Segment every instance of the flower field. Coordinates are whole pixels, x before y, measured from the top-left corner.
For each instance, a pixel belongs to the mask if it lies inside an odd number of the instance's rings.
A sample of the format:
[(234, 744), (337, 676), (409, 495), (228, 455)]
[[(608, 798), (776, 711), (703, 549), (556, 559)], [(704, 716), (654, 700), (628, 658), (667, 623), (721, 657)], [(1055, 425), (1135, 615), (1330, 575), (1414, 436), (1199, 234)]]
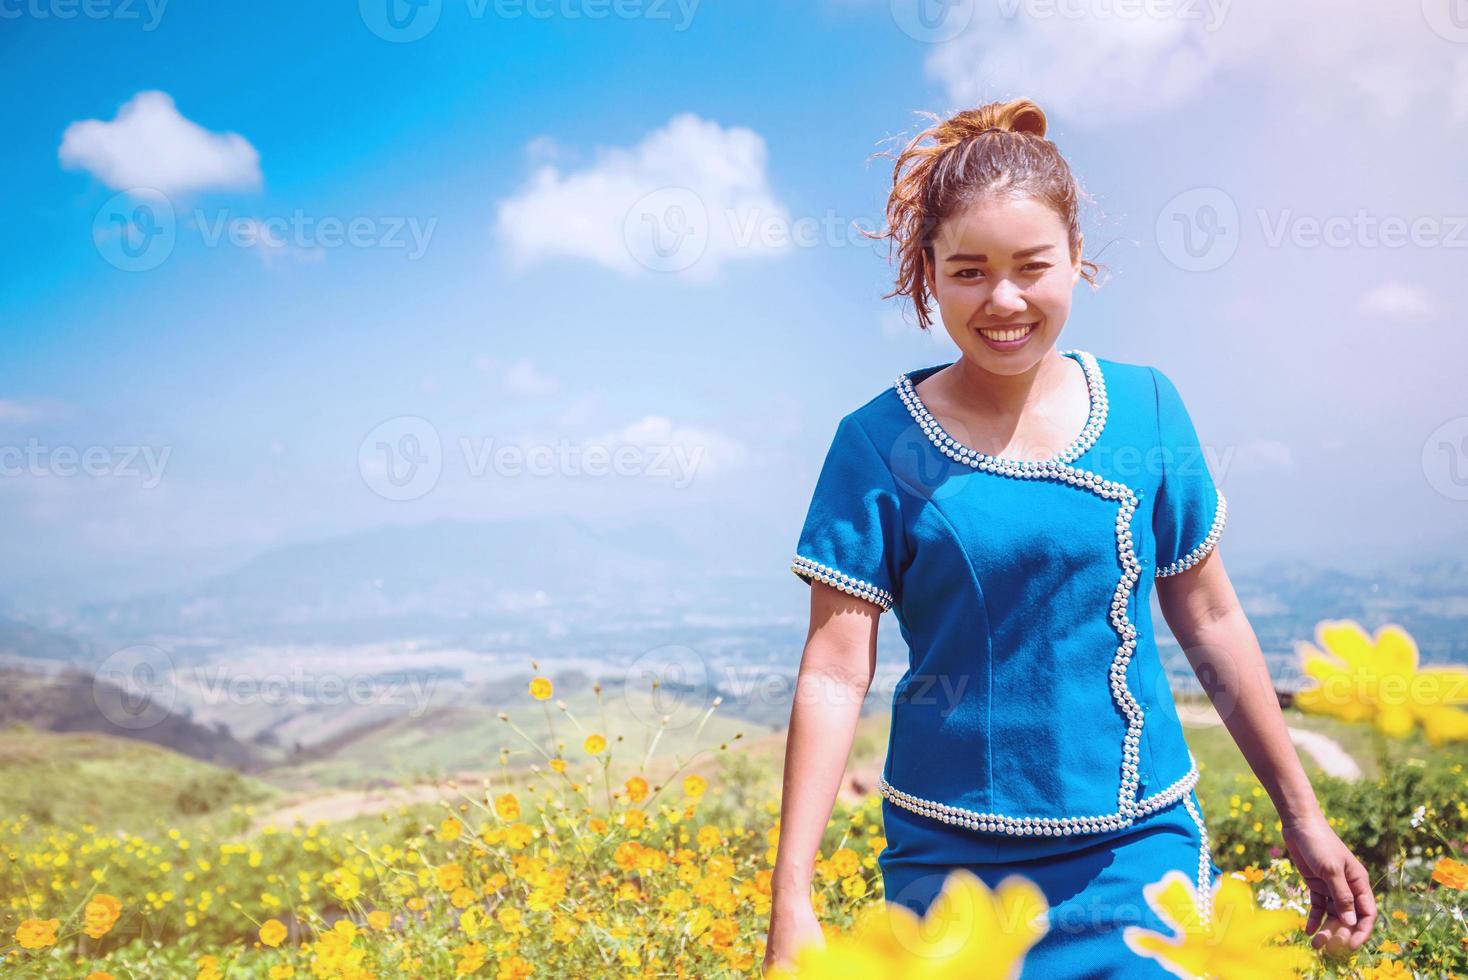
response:
[[(458, 784), (455, 800), (343, 823), (269, 827), (246, 834), (251, 808), (237, 805), (225, 819), (130, 830), (0, 817), (0, 975), (20, 977), (656, 977), (751, 976), (760, 972), (778, 827), (777, 781), (729, 742), (671, 762), (653, 755), (659, 730), (637, 748), (556, 706), (554, 679), (537, 676), (526, 692), (524, 713), (504, 717), (507, 745), (497, 774), (474, 785)], [(1362, 781), (1319, 777), (1316, 788), (1335, 829), (1372, 872), (1381, 917), (1369, 942), (1350, 956), (1330, 957), (1311, 949), (1302, 932), (1308, 898), (1281, 845), (1270, 799), (1248, 772), (1206, 767), (1199, 788), (1216, 860), (1225, 870), (1211, 924), (1195, 920), (1185, 875), (1159, 882), (1153, 902), (1174, 933), (1129, 936), (1138, 952), (1165, 961), (1177, 972), (1223, 976), (1468, 977), (1468, 931), (1464, 922), (1468, 782), (1458, 709), (1446, 693), (1452, 673), (1421, 671), (1401, 659), (1400, 637), (1383, 632), (1363, 646), (1335, 623), (1306, 667), (1325, 692), (1300, 707), (1371, 733), (1377, 771)], [(884, 906), (876, 857), (885, 845), (878, 798), (838, 803), (821, 850), (814, 897), (829, 943), (803, 957), (798, 976), (1006, 976), (1034, 940), (1044, 897), (1021, 884), (991, 892), (974, 879), (955, 876), (933, 914), (948, 923), (943, 932)], [(1383, 650), (1396, 674), (1429, 679), (1405, 709), (1381, 693), (1375, 658)]]

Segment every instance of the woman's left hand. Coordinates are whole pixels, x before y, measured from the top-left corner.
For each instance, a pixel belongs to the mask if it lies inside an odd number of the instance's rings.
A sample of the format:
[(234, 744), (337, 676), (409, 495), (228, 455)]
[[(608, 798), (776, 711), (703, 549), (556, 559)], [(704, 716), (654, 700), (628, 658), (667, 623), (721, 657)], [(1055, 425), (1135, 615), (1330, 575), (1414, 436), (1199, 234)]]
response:
[(1368, 872), (1333, 831), (1323, 815), (1283, 824), (1283, 839), (1294, 863), (1310, 890), (1311, 906), (1305, 929), (1313, 948), (1337, 954), (1360, 948), (1370, 934), (1377, 916), (1377, 909)]

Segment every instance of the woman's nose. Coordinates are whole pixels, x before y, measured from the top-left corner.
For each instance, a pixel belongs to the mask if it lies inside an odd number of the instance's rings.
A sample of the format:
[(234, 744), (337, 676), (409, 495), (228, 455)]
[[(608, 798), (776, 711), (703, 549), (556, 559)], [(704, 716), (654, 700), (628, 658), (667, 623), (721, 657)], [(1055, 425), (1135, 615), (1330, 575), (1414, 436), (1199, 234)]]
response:
[(1006, 279), (1001, 279), (995, 285), (991, 291), (988, 302), (988, 306), (991, 313), (1000, 315), (1024, 310), (1026, 305), (1019, 289), (1014, 283)]

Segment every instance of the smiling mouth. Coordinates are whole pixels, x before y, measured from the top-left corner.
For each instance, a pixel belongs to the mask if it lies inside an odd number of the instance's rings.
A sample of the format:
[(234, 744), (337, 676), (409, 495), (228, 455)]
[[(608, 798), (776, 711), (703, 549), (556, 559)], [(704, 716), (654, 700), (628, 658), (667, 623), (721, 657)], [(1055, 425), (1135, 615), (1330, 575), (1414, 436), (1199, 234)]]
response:
[(1038, 326), (1036, 321), (1030, 323), (1011, 325), (997, 328), (985, 327), (976, 328), (982, 335), (989, 339), (997, 341), (1009, 341), (1021, 339)]

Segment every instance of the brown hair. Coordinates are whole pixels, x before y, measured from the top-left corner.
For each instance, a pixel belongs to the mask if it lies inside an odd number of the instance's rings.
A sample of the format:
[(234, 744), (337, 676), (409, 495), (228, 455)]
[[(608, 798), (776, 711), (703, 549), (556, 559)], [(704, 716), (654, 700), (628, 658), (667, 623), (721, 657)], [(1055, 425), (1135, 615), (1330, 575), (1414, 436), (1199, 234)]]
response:
[[(957, 113), (945, 121), (930, 112), (920, 113), (937, 123), (911, 140), (895, 161), (892, 188), (886, 210), (888, 230), (868, 237), (892, 239), (900, 255), (896, 289), (882, 297), (911, 296), (921, 330), (930, 328), (928, 274), (935, 269), (932, 239), (941, 223), (986, 194), (1003, 192), (1037, 199), (1052, 208), (1067, 226), (1072, 261), (1080, 256), (1082, 237), (1079, 225), (1079, 201), (1085, 196), (1055, 144), (1045, 138), (1047, 123), (1042, 109), (1026, 98), (993, 103)], [(1099, 266), (1093, 261), (1081, 260), (1082, 277), (1095, 288)], [(936, 141), (934, 145), (919, 146), (928, 137)]]

